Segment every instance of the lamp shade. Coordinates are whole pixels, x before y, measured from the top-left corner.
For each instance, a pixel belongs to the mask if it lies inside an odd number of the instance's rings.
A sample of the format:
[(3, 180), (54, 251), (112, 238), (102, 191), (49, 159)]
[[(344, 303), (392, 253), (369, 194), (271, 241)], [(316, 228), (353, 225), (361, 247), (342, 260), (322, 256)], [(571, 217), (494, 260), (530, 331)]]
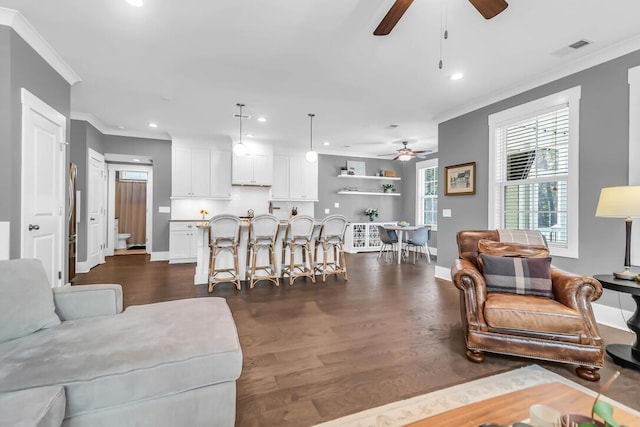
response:
[(640, 186), (618, 186), (616, 187), (608, 187), (602, 188), (596, 212), (596, 217), (610, 217), (615, 218), (640, 217)]

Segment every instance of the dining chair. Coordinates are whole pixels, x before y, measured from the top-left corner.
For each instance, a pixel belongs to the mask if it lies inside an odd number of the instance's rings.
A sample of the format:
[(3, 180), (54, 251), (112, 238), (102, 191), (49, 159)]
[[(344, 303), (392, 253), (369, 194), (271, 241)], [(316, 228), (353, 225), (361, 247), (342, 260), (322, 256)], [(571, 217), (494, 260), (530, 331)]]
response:
[(380, 259), (383, 255), (383, 251), (386, 259), (388, 261), (390, 256), (395, 259), (396, 253), (396, 244), (399, 244), (398, 239), (397, 233), (393, 230), (388, 230), (383, 226), (379, 225), (378, 230), (381, 243), (379, 253), (377, 259)]
[[(344, 236), (348, 223), (347, 218), (343, 215), (334, 214), (326, 217), (322, 220), (317, 238), (315, 241), (314, 262), (314, 270), (322, 274), (322, 281), (326, 283), (326, 277), (331, 274), (338, 275), (343, 275), (346, 282), (348, 278), (343, 244)], [(322, 261), (318, 261), (318, 254), (322, 247)], [(332, 254), (332, 260), (328, 259), (330, 251)]]
[[(313, 259), (311, 245), (311, 241), (315, 226), (315, 219), (307, 215), (298, 215), (291, 218), (288, 222), (284, 238), (282, 242), (282, 269), (281, 276), (289, 275), (289, 284), (292, 285), (298, 277), (310, 277), (313, 283), (315, 283), (315, 271), (313, 267)], [(289, 252), (289, 263), (285, 263), (287, 249)], [(296, 254), (300, 252), (300, 262), (296, 262)]]
[(416, 264), (416, 256), (418, 253), (422, 256), (426, 256), (429, 263), (431, 259), (431, 255), (428, 246), (428, 242), (430, 238), (431, 232), (431, 226), (424, 226), (410, 233), (406, 242), (405, 243), (405, 251), (413, 250), (413, 263)]
[[(214, 286), (219, 283), (228, 282), (235, 283), (237, 290), (241, 289), (239, 264), (238, 263), (238, 246), (240, 238), (240, 217), (233, 215), (224, 214), (215, 216), (209, 221), (209, 238), (210, 258), (208, 280), (208, 292), (212, 292)], [(220, 257), (224, 254), (230, 254), (233, 259), (232, 267), (220, 268)]]
[[(253, 288), (255, 282), (262, 280), (269, 280), (279, 287), (279, 280), (277, 263), (275, 257), (275, 244), (279, 228), (279, 220), (276, 216), (269, 214), (260, 214), (252, 218), (250, 222), (248, 238), (246, 264), (246, 278), (249, 282), (249, 289)], [(266, 253), (267, 260), (265, 264), (257, 264), (261, 253)]]

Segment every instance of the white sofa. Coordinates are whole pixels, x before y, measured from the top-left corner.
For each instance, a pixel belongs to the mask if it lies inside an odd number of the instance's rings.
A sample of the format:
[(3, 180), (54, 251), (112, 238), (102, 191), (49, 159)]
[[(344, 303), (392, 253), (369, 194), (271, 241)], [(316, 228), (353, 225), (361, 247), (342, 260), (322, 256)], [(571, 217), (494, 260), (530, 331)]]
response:
[[(122, 291), (120, 285), (87, 285), (50, 289), (43, 267), (35, 260), (0, 261), (0, 414), (2, 402), (12, 401), (12, 391), (31, 390), (35, 397), (42, 387), (63, 386), (62, 397), (55, 387), (50, 388), (52, 399), (58, 399), (47, 406), (60, 408), (60, 398), (65, 401), (63, 426), (233, 426), (235, 421), (235, 382), (241, 373), (242, 355), (233, 318), (224, 299), (211, 297), (181, 300), (129, 307), (122, 312)], [(47, 420), (57, 419), (53, 413)]]

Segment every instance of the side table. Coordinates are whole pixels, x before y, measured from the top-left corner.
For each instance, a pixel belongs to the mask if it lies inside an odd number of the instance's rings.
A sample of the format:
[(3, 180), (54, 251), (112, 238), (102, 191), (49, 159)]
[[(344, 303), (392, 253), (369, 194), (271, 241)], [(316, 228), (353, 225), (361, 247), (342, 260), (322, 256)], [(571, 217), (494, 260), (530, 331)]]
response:
[(636, 337), (634, 345), (611, 344), (606, 347), (606, 351), (616, 364), (625, 367), (633, 369), (640, 370), (640, 283), (636, 281), (623, 280), (617, 279), (612, 275), (595, 275), (594, 278), (600, 282), (604, 288), (620, 292), (631, 294), (636, 304), (636, 309), (633, 315), (627, 322), (629, 329), (635, 333)]

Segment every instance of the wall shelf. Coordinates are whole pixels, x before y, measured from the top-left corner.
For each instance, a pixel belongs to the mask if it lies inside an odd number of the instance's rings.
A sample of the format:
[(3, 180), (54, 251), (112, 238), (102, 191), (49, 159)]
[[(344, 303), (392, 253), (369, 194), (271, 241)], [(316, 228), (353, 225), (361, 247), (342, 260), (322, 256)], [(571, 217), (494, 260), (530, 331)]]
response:
[(401, 177), (393, 177), (377, 176), (355, 175), (337, 175), (338, 178), (358, 179), (362, 179), (383, 180), (397, 180), (397, 181), (401, 180)]
[(385, 192), (376, 192), (354, 191), (349, 191), (341, 190), (343, 191), (338, 191), (338, 194), (349, 195), (371, 195), (392, 196), (401, 196), (401, 193), (391, 192), (383, 193)]

